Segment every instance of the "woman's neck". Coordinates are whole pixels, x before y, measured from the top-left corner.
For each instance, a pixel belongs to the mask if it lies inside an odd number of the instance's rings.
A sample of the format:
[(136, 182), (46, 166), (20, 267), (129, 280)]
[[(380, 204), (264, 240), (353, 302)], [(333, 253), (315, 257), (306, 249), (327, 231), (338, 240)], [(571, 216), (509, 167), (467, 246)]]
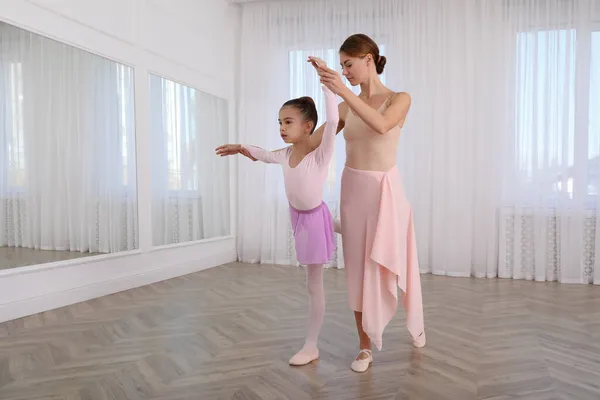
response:
[(361, 89), (361, 93), (364, 97), (369, 98), (379, 94), (387, 92), (388, 90), (383, 84), (377, 75), (373, 75), (365, 82), (360, 84)]

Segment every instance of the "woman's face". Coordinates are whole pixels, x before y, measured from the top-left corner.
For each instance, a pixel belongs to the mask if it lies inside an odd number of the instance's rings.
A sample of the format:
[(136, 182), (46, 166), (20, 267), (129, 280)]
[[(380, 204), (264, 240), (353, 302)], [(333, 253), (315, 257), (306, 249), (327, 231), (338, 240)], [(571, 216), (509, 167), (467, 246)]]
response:
[(371, 54), (361, 57), (352, 57), (340, 51), (340, 62), (342, 69), (342, 73), (353, 87), (367, 81), (370, 73), (369, 64), (372, 64), (372, 58)]

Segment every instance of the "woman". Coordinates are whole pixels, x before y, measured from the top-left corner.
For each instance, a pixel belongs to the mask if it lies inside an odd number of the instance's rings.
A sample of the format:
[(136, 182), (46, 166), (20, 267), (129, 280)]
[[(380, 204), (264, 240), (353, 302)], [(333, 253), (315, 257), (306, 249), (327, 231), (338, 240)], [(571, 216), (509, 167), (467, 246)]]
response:
[[(379, 78), (387, 59), (380, 55), (377, 44), (366, 35), (357, 34), (349, 37), (342, 45), (339, 52), (343, 74), (353, 86), (360, 85), (361, 93), (357, 96), (345, 86), (337, 72), (326, 67), (320, 59), (313, 57), (308, 58), (317, 71), (323, 84), (344, 100), (339, 106), (338, 133), (343, 127), (346, 144), (346, 165), (342, 175), (341, 196), (341, 229), (350, 307), (354, 310), (360, 342), (360, 352), (350, 367), (357, 372), (366, 372), (372, 361), (372, 342), (381, 351), (383, 330), (391, 320), (397, 308), (397, 285), (401, 290), (401, 297), (406, 311), (407, 325), (415, 347), (423, 347), (425, 343), (421, 286), (413, 227), (411, 207), (404, 194), (399, 173), (396, 167), (396, 156), (400, 133), (411, 104), (411, 98), (406, 92), (395, 93), (383, 85)], [(313, 147), (318, 146), (323, 133), (323, 127), (313, 134)]]

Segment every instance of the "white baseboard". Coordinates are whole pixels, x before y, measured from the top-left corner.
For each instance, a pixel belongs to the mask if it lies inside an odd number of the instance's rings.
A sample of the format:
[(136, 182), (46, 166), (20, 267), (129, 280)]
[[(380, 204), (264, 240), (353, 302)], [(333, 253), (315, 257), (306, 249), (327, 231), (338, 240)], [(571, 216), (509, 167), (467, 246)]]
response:
[[(201, 243), (183, 249), (171, 248), (155, 250), (148, 253), (134, 255), (79, 265), (68, 264), (63, 268), (54, 268), (5, 277), (0, 277), (0, 292), (5, 291), (0, 298), (0, 322), (7, 321), (85, 301), (142, 286), (204, 270), (235, 261), (237, 257), (234, 245), (234, 240), (230, 238), (221, 242)], [(12, 289), (12, 300), (8, 288)], [(68, 277), (68, 282), (64, 282), (64, 277)], [(127, 275), (127, 269), (131, 272)]]

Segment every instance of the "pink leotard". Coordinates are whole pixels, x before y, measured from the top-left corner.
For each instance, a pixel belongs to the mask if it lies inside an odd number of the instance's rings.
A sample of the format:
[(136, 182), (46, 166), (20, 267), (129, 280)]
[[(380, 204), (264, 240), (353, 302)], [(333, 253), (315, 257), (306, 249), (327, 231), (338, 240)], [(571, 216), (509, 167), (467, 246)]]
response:
[(291, 206), (299, 210), (311, 210), (319, 206), (323, 200), (323, 189), (328, 173), (328, 168), (333, 152), (339, 117), (335, 94), (323, 86), (326, 102), (326, 121), (322, 141), (318, 148), (306, 155), (298, 165), (292, 169), (289, 165), (289, 160), (293, 146), (289, 146), (283, 149), (274, 151), (268, 151), (252, 145), (242, 145), (255, 158), (263, 162), (280, 164), (283, 169), (286, 194)]

